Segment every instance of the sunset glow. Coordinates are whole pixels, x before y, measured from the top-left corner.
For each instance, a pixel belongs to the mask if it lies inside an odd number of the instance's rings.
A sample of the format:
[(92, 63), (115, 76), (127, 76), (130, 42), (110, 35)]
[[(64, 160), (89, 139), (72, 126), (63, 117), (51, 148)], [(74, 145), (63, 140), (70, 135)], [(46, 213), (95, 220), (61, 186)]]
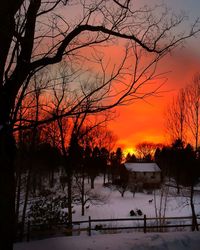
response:
[(109, 123), (109, 128), (119, 137), (115, 147), (120, 147), (124, 150), (125, 154), (134, 152), (133, 148), (139, 143), (145, 141), (149, 141), (149, 142), (166, 144), (170, 143), (165, 127), (165, 112), (170, 102), (180, 89), (190, 83), (193, 76), (200, 69), (200, 56), (197, 56), (192, 48), (188, 46), (187, 50), (182, 50), (182, 54), (179, 52), (168, 57), (161, 65), (163, 72), (170, 72), (166, 74), (167, 81), (161, 89), (161, 92), (154, 96), (149, 97), (143, 100), (139, 99), (130, 105), (125, 106), (121, 106), (116, 109), (117, 114), (117, 118)]
[[(177, 226), (181, 225), (180, 231), (186, 226), (195, 233), (199, 232), (200, 196), (198, 190), (200, 183), (200, 52), (199, 44), (200, 36), (200, 0), (52, 0), (9, 0), (2, 1), (0, 13), (0, 194), (0, 225), (1, 237), (0, 250), (34, 249), (27, 244), (42, 250), (47, 238), (58, 237), (49, 249), (58, 250), (67, 249), (77, 249), (70, 238), (79, 243), (81, 249), (108, 249), (104, 243), (109, 243), (108, 233), (118, 233), (118, 241), (111, 242), (115, 249), (143, 249), (143, 239), (139, 234), (148, 232), (151, 243), (157, 236), (153, 235), (155, 222), (160, 231), (165, 231), (166, 224), (159, 218), (165, 218), (177, 232)], [(102, 239), (102, 244), (95, 244), (95, 235)], [(126, 237), (128, 244), (121, 244), (121, 235)], [(176, 245), (177, 239), (172, 243), (170, 234), (168, 238), (172, 247)], [(84, 238), (92, 243), (85, 247)], [(189, 238), (181, 245), (188, 247)], [(135, 239), (131, 236), (140, 231)], [(36, 242), (41, 236), (46, 239)], [(168, 193), (171, 203), (167, 204)], [(69, 241), (63, 242), (68, 234)], [(150, 218), (154, 221), (146, 224)]]
[(135, 156), (136, 152), (134, 148), (125, 148), (123, 151), (123, 153), (125, 157), (129, 154), (131, 155), (134, 154)]
[[(194, 74), (199, 71), (200, 65), (200, 60), (199, 39), (190, 38), (184, 46), (184, 47), (172, 52), (172, 54), (168, 55), (163, 61), (159, 62), (157, 69), (158, 73), (165, 73), (160, 80), (154, 81), (154, 86), (158, 86), (165, 82), (164, 86), (158, 90), (155, 94), (144, 99), (139, 98), (129, 105), (120, 106), (116, 108), (116, 118), (108, 122), (108, 127), (116, 135), (118, 139), (115, 145), (115, 149), (120, 146), (123, 150), (125, 155), (128, 153), (135, 153), (134, 148), (136, 144), (146, 141), (156, 143), (169, 144), (169, 139), (165, 129), (165, 117), (164, 113), (169, 103), (180, 89), (190, 82)], [(110, 46), (102, 47), (102, 52), (105, 56), (104, 67), (109, 71), (105, 73), (108, 78), (108, 73), (111, 73), (113, 69), (122, 59), (126, 41), (122, 40), (114, 45)], [(178, 13), (182, 10), (186, 10), (191, 19), (192, 20), (199, 15), (199, 3), (197, 0), (195, 3), (191, 4), (186, 1), (176, 0), (178, 1), (164, 0), (163, 3), (170, 7), (173, 10)], [(93, 72), (97, 73), (101, 70), (97, 64), (87, 62), (90, 69)], [(89, 57), (94, 51), (87, 47), (82, 50), (83, 55)], [(123, 86), (123, 84), (115, 86), (116, 92), (111, 93), (115, 97), (117, 90), (119, 94)], [(152, 85), (148, 84), (140, 92), (152, 90)], [(140, 4), (151, 4), (146, 0), (136, 1), (135, 5)], [(135, 64), (132, 57), (130, 57), (130, 67)], [(158, 1), (151, 1), (152, 5)], [(143, 57), (143, 61), (147, 60), (147, 58)], [(126, 82), (131, 79), (125, 79)]]

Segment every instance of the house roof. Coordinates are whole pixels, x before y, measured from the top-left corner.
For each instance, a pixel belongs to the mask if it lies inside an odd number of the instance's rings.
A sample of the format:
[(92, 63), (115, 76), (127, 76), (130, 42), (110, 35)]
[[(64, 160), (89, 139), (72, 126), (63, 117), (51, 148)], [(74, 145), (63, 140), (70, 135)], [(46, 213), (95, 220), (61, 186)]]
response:
[(125, 165), (126, 169), (132, 172), (159, 172), (161, 171), (157, 164), (155, 163), (125, 163)]

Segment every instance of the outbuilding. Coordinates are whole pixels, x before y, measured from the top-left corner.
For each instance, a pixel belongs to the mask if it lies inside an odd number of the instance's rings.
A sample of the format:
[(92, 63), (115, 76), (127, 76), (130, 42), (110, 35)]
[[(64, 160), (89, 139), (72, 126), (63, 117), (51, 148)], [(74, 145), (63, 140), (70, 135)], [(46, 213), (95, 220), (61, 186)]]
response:
[(161, 182), (161, 170), (156, 163), (143, 163), (139, 162), (141, 163), (125, 163), (125, 167), (128, 172), (129, 172), (129, 186), (132, 187), (137, 186), (135, 187), (144, 188), (156, 188), (160, 186)]

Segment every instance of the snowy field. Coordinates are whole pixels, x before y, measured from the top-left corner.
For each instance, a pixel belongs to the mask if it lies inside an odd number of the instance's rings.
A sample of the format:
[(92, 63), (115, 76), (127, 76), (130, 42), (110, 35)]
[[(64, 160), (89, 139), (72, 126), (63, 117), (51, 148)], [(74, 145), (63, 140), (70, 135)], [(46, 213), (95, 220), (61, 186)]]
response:
[[(155, 191), (155, 197), (153, 191), (152, 194), (147, 194), (147, 192), (136, 192), (134, 198), (132, 193), (128, 191), (125, 192), (124, 197), (121, 197), (121, 194), (116, 190), (104, 187), (103, 188), (102, 182), (102, 178), (97, 178), (95, 181), (95, 192), (107, 198), (105, 204), (101, 205), (90, 205), (88, 209), (85, 209), (85, 216), (81, 216), (81, 206), (74, 206), (73, 220), (88, 220), (89, 215), (94, 219), (100, 219), (107, 218), (105, 219), (124, 218), (130, 218), (130, 211), (132, 210), (141, 209), (143, 213), (148, 217), (156, 217), (155, 208), (155, 201), (158, 210), (160, 206), (160, 191), (158, 190)], [(163, 210), (165, 206), (164, 204), (165, 196), (166, 198), (166, 210), (165, 215), (166, 217), (177, 216), (181, 217), (184, 216), (192, 216), (190, 204), (189, 191), (185, 190), (178, 195), (175, 188), (169, 188), (169, 190), (165, 191), (162, 203)], [(196, 214), (200, 214), (200, 192), (195, 195), (195, 204)], [(148, 201), (153, 200), (152, 203)]]
[(15, 245), (14, 250), (123, 250), (162, 250), (200, 250), (200, 232), (192, 232), (188, 233), (180, 232), (171, 234), (169, 233), (153, 233), (143, 234), (143, 233), (125, 234), (98, 235), (89, 237), (90, 236), (84, 236), (64, 237), (48, 239), (48, 240), (35, 241), (28, 243), (19, 243)]
[[(15, 244), (14, 250), (97, 250), (104, 250), (102, 249), (112, 250), (125, 249), (123, 250), (135, 249), (139, 250), (146, 249), (171, 250), (200, 249), (200, 233), (196, 232), (156, 233), (149, 233), (145, 234), (141, 232), (136, 232), (128, 233), (122, 230), (122, 233), (112, 234), (114, 231), (109, 234), (99, 234), (92, 230), (92, 236), (88, 237), (87, 232), (81, 232), (80, 236), (65, 237), (61, 237), (21, 243)], [(134, 197), (129, 191), (125, 192), (124, 197), (121, 197), (119, 191), (102, 186), (102, 178), (97, 178), (95, 181), (95, 189), (94, 191), (106, 198), (106, 203), (99, 205), (90, 205), (85, 211), (85, 216), (81, 216), (81, 209), (80, 205), (73, 205), (73, 221), (82, 220), (88, 220), (89, 215), (93, 219), (105, 219), (126, 218), (130, 218), (130, 211), (133, 210), (139, 209), (149, 218), (155, 217), (155, 200), (158, 209), (160, 205), (160, 191), (156, 190), (156, 196), (153, 191), (151, 194), (144, 192), (137, 192)], [(191, 210), (189, 202), (189, 191), (185, 190), (178, 195), (175, 188), (169, 188), (164, 194), (162, 204), (164, 205), (162, 209), (166, 209), (165, 215), (166, 217), (175, 216), (191, 216)], [(199, 192), (195, 196), (195, 205), (196, 213), (200, 214), (200, 196)], [(114, 226), (121, 226), (118, 221)], [(153, 200), (152, 203), (148, 201)]]

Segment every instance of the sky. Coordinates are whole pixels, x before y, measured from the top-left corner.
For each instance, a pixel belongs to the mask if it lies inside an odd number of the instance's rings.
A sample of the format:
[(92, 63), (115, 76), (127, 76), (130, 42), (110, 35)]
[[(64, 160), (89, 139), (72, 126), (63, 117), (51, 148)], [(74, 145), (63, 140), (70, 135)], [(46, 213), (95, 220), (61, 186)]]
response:
[[(144, 100), (139, 100), (128, 106), (122, 106), (117, 108), (117, 117), (109, 123), (109, 128), (117, 135), (118, 139), (115, 147), (122, 147), (124, 150), (132, 152), (136, 144), (145, 141), (150, 141), (156, 143), (169, 143), (168, 137), (165, 130), (165, 123), (164, 114), (168, 105), (179, 89), (183, 87), (190, 82), (193, 76), (196, 72), (200, 72), (200, 50), (198, 44), (200, 40), (200, 35), (195, 38), (192, 38), (187, 41), (184, 47), (174, 52), (163, 61), (160, 66), (163, 70), (163, 72), (170, 71), (165, 76), (167, 77), (167, 81), (163, 88), (162, 87), (163, 92), (157, 96), (148, 98)], [(163, 2), (169, 6), (172, 12), (178, 13), (181, 11), (185, 11), (188, 16), (188, 23), (191, 23), (199, 15), (200, 5), (200, 0), (166, 0), (161, 2)], [(147, 3), (150, 1), (144, 0), (140, 2)], [(161, 1), (156, 1), (151, 2), (160, 3)]]

